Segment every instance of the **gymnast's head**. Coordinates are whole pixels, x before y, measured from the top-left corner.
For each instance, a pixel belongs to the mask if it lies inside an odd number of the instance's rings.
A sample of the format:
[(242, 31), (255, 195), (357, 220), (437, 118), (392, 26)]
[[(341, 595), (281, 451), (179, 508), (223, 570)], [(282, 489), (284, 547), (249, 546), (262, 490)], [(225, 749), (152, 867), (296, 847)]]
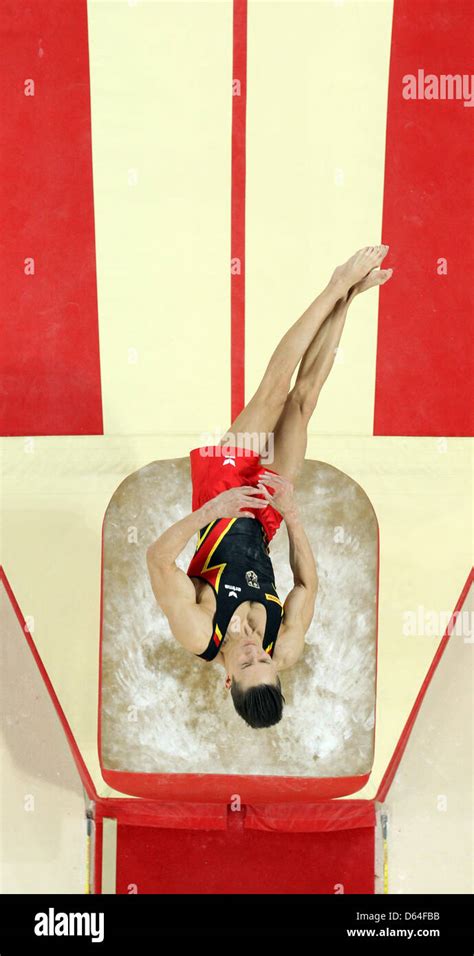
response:
[(231, 682), (230, 687), (231, 694), (236, 711), (246, 722), (250, 726), (255, 729), (269, 727), (279, 722), (282, 716), (284, 700), (278, 675), (274, 684), (265, 683), (257, 684), (245, 689), (234, 678)]

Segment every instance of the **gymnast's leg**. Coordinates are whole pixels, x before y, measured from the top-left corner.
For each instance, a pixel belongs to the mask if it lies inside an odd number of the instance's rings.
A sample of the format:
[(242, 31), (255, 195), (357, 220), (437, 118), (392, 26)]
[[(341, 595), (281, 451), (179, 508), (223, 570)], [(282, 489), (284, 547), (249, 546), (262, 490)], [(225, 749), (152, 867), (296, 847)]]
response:
[(242, 445), (249, 447), (249, 439), (258, 445), (251, 449), (262, 454), (268, 439), (268, 435), (273, 432), (285, 406), (291, 385), (291, 379), (296, 368), (326, 320), (338, 303), (346, 301), (351, 289), (381, 263), (388, 250), (388, 245), (364, 247), (342, 265), (336, 268), (327, 286), (286, 333), (272, 355), (258, 389), (221, 440), (220, 444), (229, 446)]
[(285, 405), (275, 428), (274, 437), (273, 459), (270, 468), (294, 483), (299, 473), (306, 454), (308, 425), (316, 406), (321, 390), (333, 365), (337, 348), (340, 341), (349, 307), (356, 295), (372, 287), (384, 284), (392, 275), (392, 269), (383, 270), (375, 269), (367, 277), (350, 288), (346, 296), (338, 302), (319, 330), (302, 359), (294, 387), (288, 394)]

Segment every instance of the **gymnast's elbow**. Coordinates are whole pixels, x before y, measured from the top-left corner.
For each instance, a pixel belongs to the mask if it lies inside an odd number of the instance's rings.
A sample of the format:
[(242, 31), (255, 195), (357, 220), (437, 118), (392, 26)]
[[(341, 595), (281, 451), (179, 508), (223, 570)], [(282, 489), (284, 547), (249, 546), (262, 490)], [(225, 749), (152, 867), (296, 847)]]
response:
[(148, 569), (156, 574), (160, 572), (164, 573), (171, 568), (175, 566), (173, 557), (160, 547), (160, 541), (159, 539), (149, 546), (146, 551), (146, 557)]

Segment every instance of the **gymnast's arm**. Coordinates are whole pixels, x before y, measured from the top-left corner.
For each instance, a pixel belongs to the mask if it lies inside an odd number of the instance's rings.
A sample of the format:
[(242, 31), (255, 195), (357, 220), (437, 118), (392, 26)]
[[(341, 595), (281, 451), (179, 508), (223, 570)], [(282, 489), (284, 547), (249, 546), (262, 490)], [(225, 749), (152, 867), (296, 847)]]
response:
[(188, 515), (171, 526), (151, 545), (147, 548), (146, 556), (149, 576), (153, 592), (157, 601), (167, 618), (174, 637), (190, 652), (198, 654), (202, 652), (207, 644), (205, 636), (209, 631), (209, 618), (204, 609), (197, 604), (195, 588), (190, 578), (176, 563), (176, 559), (193, 535), (208, 522), (203, 507)]
[(284, 603), (284, 614), (274, 654), (274, 659), (279, 671), (294, 665), (303, 653), (305, 635), (312, 621), (318, 586), (318, 579), (316, 565), (311, 547), (295, 507), (291, 512), (284, 513), (284, 517), (288, 532), (290, 547), (289, 558), (294, 580), (294, 587), (289, 593)]
[(241, 508), (250, 507), (265, 507), (265, 502), (252, 497), (258, 493), (254, 487), (239, 487), (221, 493), (170, 527), (148, 548), (146, 553), (148, 570), (153, 592), (158, 603), (167, 617), (174, 637), (190, 652), (198, 654), (203, 652), (208, 645), (210, 624), (209, 615), (197, 602), (195, 588), (189, 576), (176, 565), (176, 559), (194, 534), (210, 522), (222, 517), (243, 516), (255, 517)]

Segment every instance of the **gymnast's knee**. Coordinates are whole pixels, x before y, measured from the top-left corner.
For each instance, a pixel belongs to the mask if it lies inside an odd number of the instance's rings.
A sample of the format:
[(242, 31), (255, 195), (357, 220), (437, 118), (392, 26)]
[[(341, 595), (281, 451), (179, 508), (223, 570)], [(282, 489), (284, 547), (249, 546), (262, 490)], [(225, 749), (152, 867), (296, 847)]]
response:
[(296, 383), (294, 387), (290, 392), (287, 400), (294, 408), (304, 421), (308, 422), (314, 411), (317, 403), (321, 388), (318, 382), (306, 382), (305, 380)]

